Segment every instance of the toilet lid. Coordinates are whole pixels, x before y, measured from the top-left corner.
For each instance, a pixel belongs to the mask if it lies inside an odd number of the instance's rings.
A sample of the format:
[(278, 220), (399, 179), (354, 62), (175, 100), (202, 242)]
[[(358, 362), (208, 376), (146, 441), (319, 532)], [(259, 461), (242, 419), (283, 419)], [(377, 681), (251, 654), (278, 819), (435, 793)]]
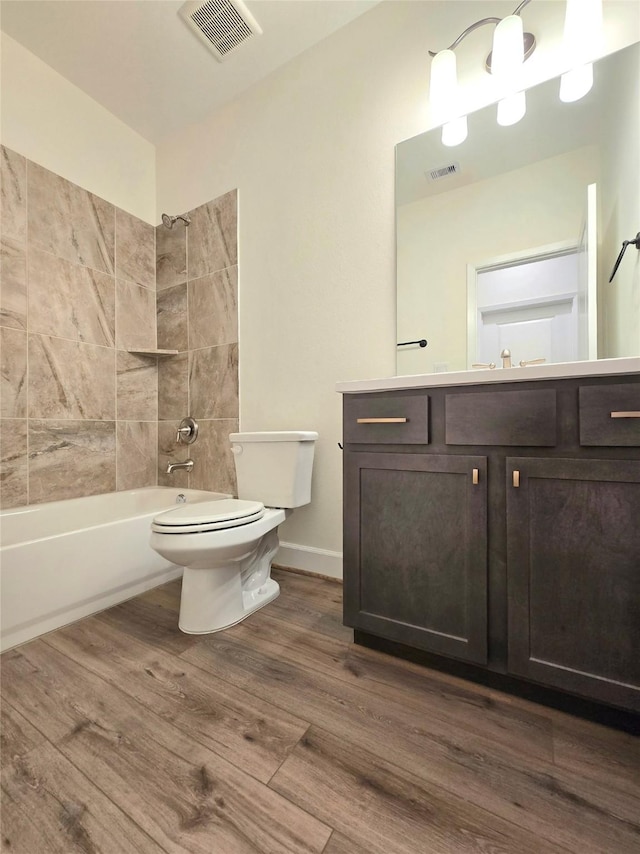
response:
[(185, 504), (171, 510), (165, 511), (154, 518), (152, 525), (152, 530), (157, 532), (172, 533), (187, 533), (207, 531), (246, 525), (261, 518), (264, 514), (265, 508), (263, 504), (259, 502), (236, 499), (223, 499), (207, 502), (198, 502), (190, 504)]

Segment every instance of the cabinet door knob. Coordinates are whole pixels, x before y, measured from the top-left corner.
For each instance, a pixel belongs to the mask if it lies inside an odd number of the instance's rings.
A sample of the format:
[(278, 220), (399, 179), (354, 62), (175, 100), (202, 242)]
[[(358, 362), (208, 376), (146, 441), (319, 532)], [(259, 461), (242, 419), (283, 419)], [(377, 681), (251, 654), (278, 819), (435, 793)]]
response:
[(518, 488), (520, 485), (520, 474), (519, 470), (514, 470), (512, 474), (512, 479), (513, 487)]
[(613, 411), (609, 414), (611, 418), (640, 418), (640, 411)]
[(370, 418), (358, 418), (357, 421), (358, 424), (372, 424), (377, 423), (384, 424), (407, 423), (409, 418), (403, 417), (390, 417), (386, 418), (382, 417), (374, 417)]
[(472, 481), (473, 485), (477, 485), (479, 482), (479, 469), (477, 468), (473, 468), (472, 471)]

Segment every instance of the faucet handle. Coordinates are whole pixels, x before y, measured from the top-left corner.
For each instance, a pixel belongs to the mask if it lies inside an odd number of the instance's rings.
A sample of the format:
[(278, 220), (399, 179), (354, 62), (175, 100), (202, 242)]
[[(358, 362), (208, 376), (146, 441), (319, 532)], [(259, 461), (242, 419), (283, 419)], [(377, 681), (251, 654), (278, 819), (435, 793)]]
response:
[(521, 368), (529, 365), (536, 364), (541, 364), (546, 362), (546, 358), (536, 358), (538, 359), (526, 360), (520, 360), (519, 364)]
[(196, 441), (198, 434), (198, 423), (191, 417), (186, 417), (182, 419), (177, 430), (176, 440), (176, 444), (191, 444)]
[(496, 363), (492, 362), (488, 363), (472, 363), (471, 367), (474, 368), (483, 368), (490, 369), (492, 370), (496, 368)]

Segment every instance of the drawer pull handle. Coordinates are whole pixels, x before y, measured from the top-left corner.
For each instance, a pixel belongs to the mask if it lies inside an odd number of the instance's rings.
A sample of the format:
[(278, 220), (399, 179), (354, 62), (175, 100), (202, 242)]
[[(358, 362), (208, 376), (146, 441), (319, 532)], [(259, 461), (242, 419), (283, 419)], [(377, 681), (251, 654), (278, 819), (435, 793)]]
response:
[(609, 414), (611, 418), (640, 418), (640, 411), (613, 411)]
[(391, 417), (387, 418), (381, 417), (377, 418), (358, 418), (357, 421), (358, 424), (388, 424), (407, 423), (409, 419), (405, 417)]
[(520, 486), (520, 474), (519, 470), (514, 470), (512, 474), (512, 479), (513, 487), (515, 488), (519, 488)]
[(474, 485), (478, 485), (479, 481), (479, 469), (477, 468), (473, 468), (472, 473), (472, 484)]

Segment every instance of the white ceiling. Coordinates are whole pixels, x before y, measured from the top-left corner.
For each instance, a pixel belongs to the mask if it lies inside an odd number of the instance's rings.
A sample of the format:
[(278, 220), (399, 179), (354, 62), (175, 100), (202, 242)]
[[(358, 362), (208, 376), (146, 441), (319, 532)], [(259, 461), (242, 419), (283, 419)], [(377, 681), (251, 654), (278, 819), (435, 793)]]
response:
[(263, 34), (248, 41), (224, 62), (220, 64), (177, 15), (183, 0), (2, 0), (0, 7), (0, 28), (150, 141), (156, 142), (186, 125), (198, 121), (282, 65), (378, 4), (379, 0), (247, 0), (246, 4), (262, 28)]

